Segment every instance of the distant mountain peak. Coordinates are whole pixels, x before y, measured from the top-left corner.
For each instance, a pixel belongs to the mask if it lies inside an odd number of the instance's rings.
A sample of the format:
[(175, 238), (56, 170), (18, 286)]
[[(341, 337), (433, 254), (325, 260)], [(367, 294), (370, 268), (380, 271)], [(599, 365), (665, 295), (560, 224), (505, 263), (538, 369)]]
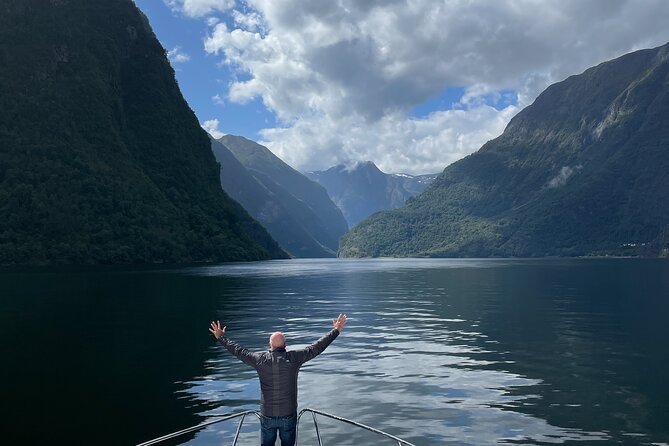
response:
[(336, 165), (324, 171), (307, 172), (307, 176), (325, 187), (332, 199), (342, 211), (347, 220), (349, 226), (353, 226), (363, 219), (375, 212), (382, 210), (395, 208), (404, 204), (407, 199), (421, 193), (437, 175), (414, 176), (405, 174), (387, 174), (383, 172), (371, 161), (357, 161)]
[[(380, 169), (376, 166), (374, 162), (370, 161), (348, 161), (336, 165), (327, 169), (327, 171), (340, 172), (346, 172), (348, 173), (365, 170), (376, 170), (380, 171)], [(319, 171), (311, 171), (314, 173)]]

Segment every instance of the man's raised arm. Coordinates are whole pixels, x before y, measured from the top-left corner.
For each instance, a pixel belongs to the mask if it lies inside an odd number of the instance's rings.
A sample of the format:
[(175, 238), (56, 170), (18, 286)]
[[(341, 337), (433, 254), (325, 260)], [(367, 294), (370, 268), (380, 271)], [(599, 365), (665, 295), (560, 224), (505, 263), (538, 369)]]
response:
[(299, 363), (302, 364), (314, 358), (323, 352), (339, 334), (346, 324), (347, 318), (345, 314), (340, 314), (338, 318), (332, 321), (333, 325), (333, 329), (327, 334), (310, 346), (302, 350), (295, 351), (296, 358)]
[(225, 331), (227, 327), (225, 325), (222, 329), (219, 321), (211, 323), (210, 333), (218, 340), (218, 342), (237, 358), (248, 365), (255, 368), (258, 362), (258, 354), (250, 352), (249, 350), (230, 340), (225, 337)]

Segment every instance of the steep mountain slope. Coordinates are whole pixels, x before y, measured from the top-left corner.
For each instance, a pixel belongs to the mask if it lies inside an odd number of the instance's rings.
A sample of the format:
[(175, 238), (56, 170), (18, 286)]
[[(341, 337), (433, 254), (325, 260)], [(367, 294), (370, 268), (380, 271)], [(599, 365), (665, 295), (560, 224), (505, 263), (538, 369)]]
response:
[(361, 224), (343, 238), (340, 256), (545, 256), (550, 255), (573, 256), (629, 253), (628, 247), (653, 241), (669, 221), (669, 182), (666, 177), (669, 166), (669, 69), (669, 44), (655, 49), (638, 51), (599, 65), (549, 87), (532, 104), (513, 118), (501, 136), (487, 143), (477, 152), (449, 166), (422, 195), (410, 200), (404, 208), (375, 215)]
[(371, 161), (361, 163), (357, 163), (351, 166), (341, 165), (335, 166), (325, 171), (318, 171), (305, 173), (308, 177), (325, 187), (333, 201), (342, 211), (351, 228), (370, 215), (381, 210), (392, 209), (402, 206), (407, 199), (422, 192), (437, 175), (425, 175), (415, 176), (400, 174), (387, 174), (383, 172)]
[(145, 18), (131, 0), (88, 1), (4, 0), (0, 6), (0, 239), (0, 264), (67, 264), (181, 262), (262, 259), (286, 256), (267, 232), (221, 190), (217, 166), (206, 135), (180, 93), (166, 55)]
[(334, 256), (339, 246), (339, 239), (348, 229), (346, 222), (341, 212), (332, 201), (324, 188), (309, 179), (286, 164), (265, 147), (240, 136), (227, 135), (217, 140), (227, 147), (252, 175), (270, 192), (288, 213), (310, 237), (328, 250), (330, 254)]
[(305, 227), (304, 221), (319, 221), (311, 209), (280, 186), (270, 181), (270, 188), (266, 187), (264, 183), (249, 172), (226, 146), (212, 138), (212, 149), (217, 160), (220, 164), (220, 179), (223, 189), (265, 227), (272, 236), (287, 252), (296, 257), (316, 258), (321, 257), (334, 257), (336, 252), (332, 249), (324, 246), (315, 239)]

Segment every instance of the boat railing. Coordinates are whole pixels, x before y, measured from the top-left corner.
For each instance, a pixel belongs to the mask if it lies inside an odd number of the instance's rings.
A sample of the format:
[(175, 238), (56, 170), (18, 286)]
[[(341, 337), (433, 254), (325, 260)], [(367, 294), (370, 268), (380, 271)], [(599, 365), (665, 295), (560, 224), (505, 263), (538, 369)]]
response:
[[(309, 408), (305, 408), (300, 411), (297, 422), (299, 427), (299, 421), (302, 415), (307, 412), (311, 413), (313, 419), (319, 446), (323, 446), (319, 428), (316, 416), (317, 414), (340, 422), (349, 424), (380, 435), (393, 440), (400, 446), (416, 446), (405, 440), (369, 426), (346, 418), (334, 415), (318, 410)], [(299, 435), (299, 428), (297, 432)], [(296, 445), (297, 443), (297, 437), (296, 439)]]
[(171, 439), (190, 433), (199, 431), (211, 425), (238, 418), (240, 418), (232, 445), (235, 446), (239, 437), (244, 420), (247, 415), (251, 414), (255, 415), (259, 420), (260, 416), (260, 412), (253, 410), (246, 410), (246, 411), (228, 414), (204, 422), (197, 425), (174, 432), (151, 440), (139, 444), (136, 446), (148, 446), (157, 444), (167, 440)]
[[(236, 446), (241, 432), (242, 426), (247, 415), (254, 415), (259, 420), (261, 416), (257, 410), (247, 410), (245, 411), (228, 414), (206, 421), (197, 425), (174, 432), (139, 444), (136, 446), (149, 446), (190, 433), (199, 431), (211, 425), (239, 418), (239, 422), (237, 426), (232, 444), (232, 446)], [(296, 431), (296, 445), (298, 444), (299, 432), (299, 423), (302, 416), (306, 413), (310, 413), (313, 420), (318, 442), (318, 446), (323, 446), (323, 443), (316, 415), (322, 416), (343, 423), (355, 426), (382, 436), (394, 441), (400, 446), (416, 446), (409, 442), (380, 430), (352, 420), (318, 410), (309, 408), (305, 408), (300, 411), (298, 415)]]

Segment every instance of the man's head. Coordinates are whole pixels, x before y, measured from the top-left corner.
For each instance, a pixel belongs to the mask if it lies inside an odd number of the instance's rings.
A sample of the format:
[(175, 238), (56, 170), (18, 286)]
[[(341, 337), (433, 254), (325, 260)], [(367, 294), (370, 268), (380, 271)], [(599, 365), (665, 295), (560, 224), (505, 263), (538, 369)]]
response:
[(277, 331), (271, 335), (269, 339), (270, 349), (273, 350), (277, 348), (285, 348), (286, 345), (285, 341), (285, 337), (281, 332)]

